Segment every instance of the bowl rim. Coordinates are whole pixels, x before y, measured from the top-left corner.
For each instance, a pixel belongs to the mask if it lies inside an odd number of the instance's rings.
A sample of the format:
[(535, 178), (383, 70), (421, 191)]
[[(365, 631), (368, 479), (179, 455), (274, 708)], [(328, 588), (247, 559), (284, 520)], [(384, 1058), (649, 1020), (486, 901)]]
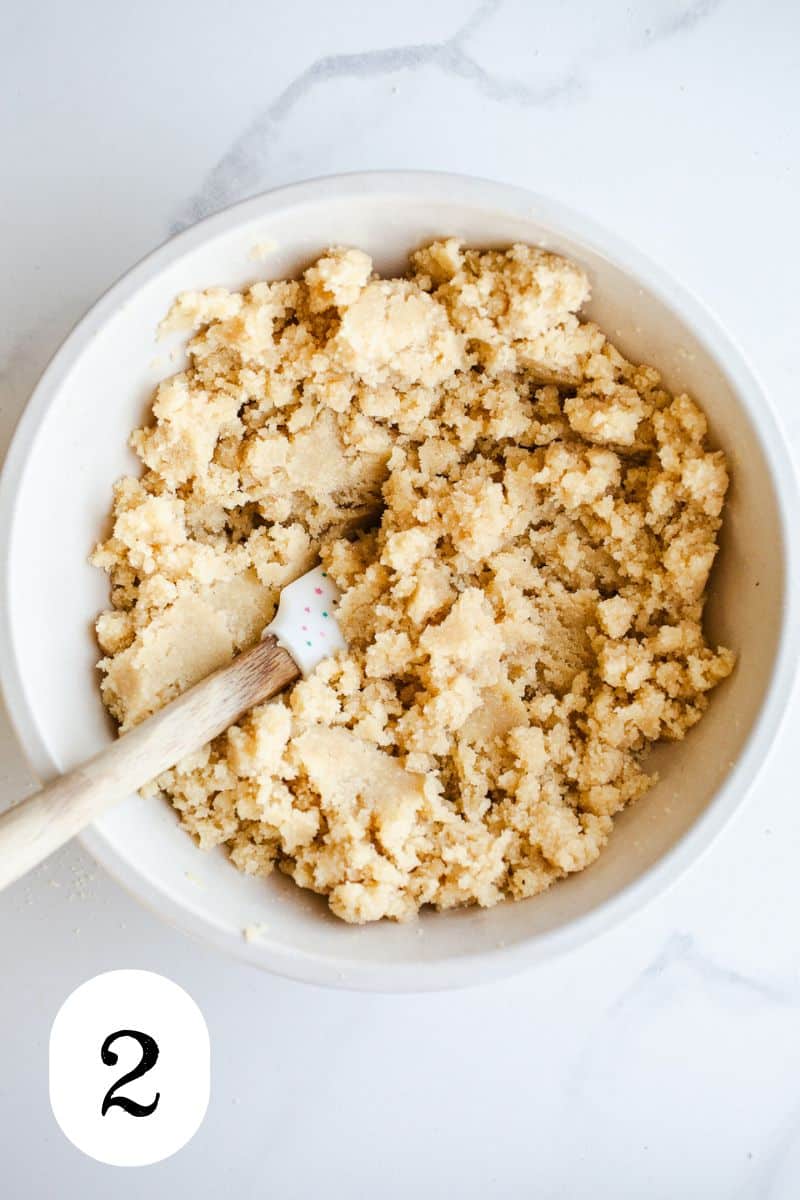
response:
[(143, 284), (191, 250), (238, 225), (305, 202), (401, 193), (415, 200), (446, 201), (456, 195), (467, 204), (531, 218), (587, 248), (641, 282), (685, 322), (728, 377), (752, 419), (775, 487), (785, 578), (785, 589), (774, 665), (764, 700), (736, 763), (698, 819), (666, 853), (635, 880), (579, 918), (517, 944), (432, 962), (367, 964), (234, 939), (143, 878), (131, 862), (109, 846), (99, 831), (92, 826), (80, 836), (84, 845), (121, 886), (172, 926), (234, 956), (294, 980), (356, 990), (408, 992), (458, 987), (503, 976), (574, 949), (624, 920), (671, 886), (704, 853), (747, 796), (773, 747), (791, 698), (800, 648), (799, 552), (791, 531), (791, 514), (799, 510), (796, 469), (779, 418), (750, 364), (707, 306), (638, 249), (562, 203), (515, 185), (448, 172), (402, 170), (357, 172), (318, 177), (277, 187), (227, 207), (166, 240), (122, 275), (72, 328), (45, 368), (17, 424), (0, 477), (0, 683), (12, 725), (28, 763), (41, 779), (59, 771), (27, 702), (19, 651), (12, 635), (9, 588), (9, 560), (16, 517), (18, 488), (43, 419), (64, 381), (99, 330)]

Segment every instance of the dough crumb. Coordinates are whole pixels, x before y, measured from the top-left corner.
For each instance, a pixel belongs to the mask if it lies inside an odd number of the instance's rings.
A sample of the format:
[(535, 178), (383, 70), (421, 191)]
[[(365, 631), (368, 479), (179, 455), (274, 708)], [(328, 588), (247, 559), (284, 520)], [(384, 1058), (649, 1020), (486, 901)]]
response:
[(267, 925), (262, 922), (254, 922), (244, 927), (242, 933), (244, 940), (249, 943), (257, 942), (267, 929)]
[(248, 256), (255, 261), (262, 261), (265, 259), (278, 248), (278, 244), (273, 238), (264, 238), (258, 240), (252, 245)]

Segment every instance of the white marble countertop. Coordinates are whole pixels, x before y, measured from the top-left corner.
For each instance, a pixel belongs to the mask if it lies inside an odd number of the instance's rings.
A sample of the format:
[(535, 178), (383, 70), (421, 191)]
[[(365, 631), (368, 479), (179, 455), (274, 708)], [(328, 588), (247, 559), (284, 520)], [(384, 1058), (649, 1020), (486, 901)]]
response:
[[(330, 993), (269, 977), (225, 960), (173, 932), (127, 897), (75, 846), (0, 898), (2, 949), (0, 1111), (0, 1190), (11, 1199), (212, 1196), (383, 1196), (695, 1198), (794, 1198), (800, 1195), (800, 969), (797, 774), (793, 759), (800, 732), (798, 704), (746, 808), (699, 865), (666, 895), (620, 929), (552, 966), (462, 993), (407, 997)], [(126, 267), (177, 228), (249, 193), (303, 177), (353, 169), (407, 167), (448, 169), (508, 180), (554, 195), (612, 227), (665, 265), (708, 303), (751, 356), (798, 447), (796, 268), (800, 259), (799, 10), (787, 0), (568, 0), (563, 4), (406, 0), (400, 5), (312, 1), (288, 6), (245, 0), (140, 0), (136, 5), (8, 1), (0, 72), (3, 176), (0, 453), (44, 363), (78, 316)], [(190, 990), (206, 1014), (215, 1050), (212, 1101), (204, 1127), (177, 1157), (139, 1173), (100, 1166), (77, 1152), (55, 1127), (47, 1101), (46, 1059), (49, 1022), (71, 988), (98, 971), (122, 966), (160, 970)], [(18, 797), (31, 783), (5, 719), (0, 726), (0, 803)]]

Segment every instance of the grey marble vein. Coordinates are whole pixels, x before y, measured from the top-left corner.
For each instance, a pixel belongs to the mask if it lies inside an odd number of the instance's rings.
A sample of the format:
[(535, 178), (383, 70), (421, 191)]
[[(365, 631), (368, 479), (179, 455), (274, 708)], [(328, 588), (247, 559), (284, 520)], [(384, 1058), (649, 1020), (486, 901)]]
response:
[(692, 936), (683, 932), (672, 935), (658, 955), (608, 1011), (607, 1017), (612, 1017), (635, 1001), (641, 992), (647, 990), (677, 965), (683, 965), (712, 987), (724, 986), (761, 999), (772, 1004), (791, 1005), (798, 1003), (797, 989), (774, 984), (736, 970), (718, 962), (700, 950)]
[(173, 223), (170, 232), (174, 233), (236, 198), (242, 198), (259, 184), (268, 157), (271, 137), (303, 99), (320, 87), (342, 79), (374, 79), (432, 65), (447, 76), (469, 82), (486, 98), (525, 107), (548, 105), (579, 90), (579, 82), (571, 73), (555, 83), (540, 87), (500, 77), (487, 70), (464, 48), (464, 43), (491, 16), (501, 8), (503, 0), (485, 0), (451, 37), (441, 42), (424, 42), (363, 52), (325, 56), (314, 61), (283, 90), (251, 124), (210, 172), (196, 195), (192, 197)]
[(766, 1200), (781, 1200), (785, 1197), (795, 1197), (797, 1193), (797, 1185), (798, 1149), (800, 1145), (800, 1105), (794, 1105), (780, 1125), (769, 1149), (764, 1168), (761, 1173), (759, 1195)]
[(607, 1048), (618, 1044), (616, 1035), (620, 1027), (627, 1029), (628, 1023), (639, 1015), (650, 1013), (661, 1005), (673, 1003), (674, 973), (681, 968), (706, 986), (709, 991), (726, 993), (747, 1002), (771, 1007), (796, 1008), (800, 1003), (800, 989), (793, 983), (776, 983), (745, 973), (719, 962), (699, 949), (694, 938), (689, 933), (675, 933), (666, 942), (660, 951), (610, 1006), (599, 1016), (582, 1049), (575, 1057), (566, 1086), (566, 1094), (574, 1098), (583, 1091), (598, 1057), (601, 1065)]
[(684, 8), (676, 6), (676, 11), (666, 14), (664, 18), (652, 27), (645, 29), (645, 38), (647, 42), (653, 43), (680, 34), (689, 32), (710, 16), (720, 7), (722, 0), (698, 0)]
[[(345, 79), (376, 79), (432, 67), (448, 79), (464, 81), (489, 100), (523, 109), (545, 108), (580, 97), (585, 91), (585, 82), (577, 68), (566, 68), (559, 78), (538, 84), (509, 78), (488, 69), (465, 44), (502, 10), (504, 0), (484, 0), (447, 40), (436, 42), (420, 42), (368, 51), (321, 56), (306, 67), (255, 118), (205, 178), (197, 192), (187, 201), (169, 226), (172, 234), (231, 202), (253, 193), (264, 181), (269, 164), (271, 146), (285, 122), (302, 101), (315, 92)], [(716, 9), (722, 0), (698, 0), (670, 5), (663, 18), (654, 21), (638, 35), (634, 32), (626, 49), (635, 52), (692, 30)]]

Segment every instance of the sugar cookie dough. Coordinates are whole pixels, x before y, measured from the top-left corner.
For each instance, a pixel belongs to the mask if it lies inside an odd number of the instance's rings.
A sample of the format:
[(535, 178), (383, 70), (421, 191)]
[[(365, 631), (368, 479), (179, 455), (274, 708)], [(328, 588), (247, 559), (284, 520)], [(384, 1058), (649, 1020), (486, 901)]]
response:
[[(653, 785), (642, 758), (651, 742), (681, 738), (705, 711), (709, 692), (734, 666), (732, 651), (707, 646), (701, 617), (728, 482), (724, 455), (707, 447), (705, 417), (690, 397), (666, 392), (654, 367), (628, 363), (597, 326), (577, 316), (590, 291), (585, 274), (569, 261), (524, 244), (504, 252), (467, 249), (451, 238), (415, 252), (405, 279), (380, 279), (361, 250), (333, 248), (295, 281), (260, 282), (241, 294), (217, 288), (180, 295), (161, 331), (190, 330), (188, 368), (157, 387), (151, 424), (130, 438), (145, 472), (115, 487), (112, 533), (92, 557), (110, 575), (112, 608), (98, 617), (103, 699), (124, 732), (256, 639), (274, 612), (279, 589), (321, 558), (343, 592), (339, 619), (350, 648), (155, 781), (201, 847), (223, 844), (240, 870), (266, 876), (276, 864), (301, 886), (326, 895), (334, 913), (349, 922), (410, 918), (423, 904), (444, 908), (531, 896), (594, 861), (611, 833), (614, 815)], [(357, 529), (377, 511), (377, 527)]]

